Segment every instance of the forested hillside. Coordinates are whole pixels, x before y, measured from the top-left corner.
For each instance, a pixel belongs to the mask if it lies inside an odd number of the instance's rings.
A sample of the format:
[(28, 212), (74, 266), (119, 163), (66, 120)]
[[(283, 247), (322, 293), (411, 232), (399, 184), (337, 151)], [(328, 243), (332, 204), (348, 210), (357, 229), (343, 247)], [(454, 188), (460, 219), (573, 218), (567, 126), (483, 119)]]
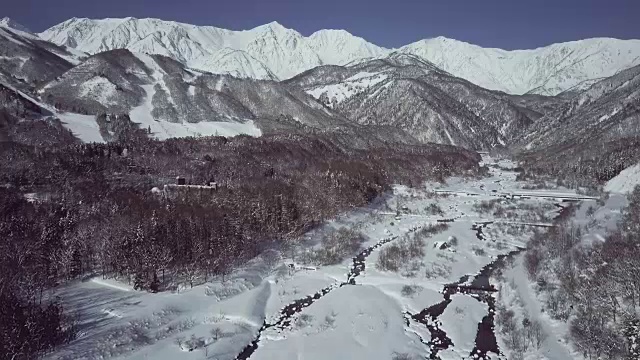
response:
[[(416, 184), (426, 179), (439, 180), (454, 174), (472, 176), (479, 174), (478, 155), (455, 147), (439, 145), (406, 146), (397, 144), (359, 149), (340, 144), (338, 135), (298, 133), (253, 138), (246, 136), (173, 139), (162, 141), (148, 139), (136, 131), (125, 131), (128, 135), (108, 144), (87, 144), (63, 146), (37, 146), (10, 141), (0, 142), (0, 217), (0, 285), (0, 332), (16, 335), (2, 338), (0, 353), (11, 357), (22, 353), (26, 358), (52, 349), (58, 344), (73, 338), (73, 320), (66, 320), (62, 307), (47, 294), (59, 284), (93, 274), (115, 278), (133, 284), (135, 288), (154, 292), (166, 290), (181, 283), (194, 285), (213, 276), (223, 276), (267, 248), (295, 246), (297, 237), (329, 217), (350, 208), (365, 205), (389, 189), (392, 183)], [(185, 178), (186, 186), (174, 186), (177, 175)]]

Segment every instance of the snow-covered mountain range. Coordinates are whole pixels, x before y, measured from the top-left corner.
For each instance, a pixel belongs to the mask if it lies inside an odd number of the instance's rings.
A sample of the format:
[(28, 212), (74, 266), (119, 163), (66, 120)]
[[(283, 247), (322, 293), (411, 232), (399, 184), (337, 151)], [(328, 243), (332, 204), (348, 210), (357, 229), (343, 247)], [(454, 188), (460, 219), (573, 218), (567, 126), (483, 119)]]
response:
[(621, 40), (606, 38), (589, 39), (558, 44), (531, 50), (510, 51), (486, 48), (442, 37), (422, 40), (397, 49), (385, 49), (342, 30), (321, 30), (307, 37), (275, 22), (244, 31), (233, 31), (210, 26), (198, 26), (155, 19), (138, 19), (134, 18), (97, 20), (74, 18), (54, 26), (38, 35), (44, 39), (92, 54), (113, 49), (126, 48), (132, 51), (166, 55), (194, 68), (215, 73), (224, 73), (242, 77), (283, 80), (320, 65), (343, 65), (365, 59), (384, 57), (395, 51), (417, 55), (450, 73), (485, 88), (515, 94), (531, 93), (553, 95), (576, 88), (585, 88), (598, 80), (611, 76), (629, 67), (640, 64), (640, 40)]
[(244, 31), (232, 31), (209, 26), (197, 26), (155, 19), (138, 19), (132, 18), (95, 20), (74, 18), (53, 27), (40, 34), (43, 39), (92, 53), (121, 48), (125, 48), (137, 52), (166, 55), (193, 67), (216, 73), (225, 73), (263, 79), (285, 79), (319, 65), (337, 63), (344, 63), (365, 57), (379, 56), (385, 54), (387, 50), (371, 44), (344, 31), (322, 30), (307, 38), (294, 30), (288, 29), (275, 22)]

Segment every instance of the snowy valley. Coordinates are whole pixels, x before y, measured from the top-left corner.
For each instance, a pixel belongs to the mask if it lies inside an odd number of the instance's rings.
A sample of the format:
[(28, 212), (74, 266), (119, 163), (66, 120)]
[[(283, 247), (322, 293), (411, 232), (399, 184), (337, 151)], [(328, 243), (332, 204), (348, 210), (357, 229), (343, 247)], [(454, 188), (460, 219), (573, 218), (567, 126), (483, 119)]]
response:
[[(345, 214), (304, 236), (304, 242), (290, 251), (264, 254), (222, 280), (198, 281), (199, 285), (161, 294), (146, 294), (135, 291), (130, 285), (98, 277), (66, 286), (56, 292), (68, 310), (79, 313), (81, 332), (77, 341), (53, 354), (53, 358), (106, 358), (139, 359), (152, 357), (158, 359), (188, 358), (243, 359), (319, 359), (347, 357), (353, 359), (423, 358), (460, 359), (476, 354), (483, 358), (510, 358), (505, 338), (491, 329), (499, 297), (493, 292), (503, 284), (496, 276), (511, 262), (517, 271), (526, 242), (535, 228), (549, 226), (557, 215), (556, 205), (566, 200), (593, 203), (595, 199), (561, 189), (526, 191), (517, 180), (513, 171), (491, 168), (491, 176), (478, 180), (455, 178), (448, 179), (446, 184), (427, 184), (422, 188), (397, 187), (377, 204)], [(320, 266), (309, 260), (308, 250), (322, 245), (322, 238), (331, 232), (344, 228), (362, 233), (364, 252), (331, 266)], [(420, 239), (421, 247), (411, 263), (400, 263), (397, 271), (383, 270), (380, 257), (386, 250), (409, 239)], [(571, 346), (556, 344), (555, 322), (539, 315), (535, 319), (543, 324), (546, 338), (540, 346), (543, 352), (561, 347), (565, 359), (573, 359)], [(514, 210), (514, 217), (495, 217), (477, 210), (481, 204), (489, 201), (521, 206), (530, 210)], [(511, 163), (502, 161), (500, 166), (509, 167)], [(487, 157), (488, 166), (494, 161)]]

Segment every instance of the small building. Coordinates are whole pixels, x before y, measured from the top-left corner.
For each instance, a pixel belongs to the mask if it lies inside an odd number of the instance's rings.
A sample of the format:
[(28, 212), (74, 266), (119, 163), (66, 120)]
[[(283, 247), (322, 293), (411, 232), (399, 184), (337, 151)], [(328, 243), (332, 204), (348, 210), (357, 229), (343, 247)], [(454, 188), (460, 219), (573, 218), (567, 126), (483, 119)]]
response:
[(179, 185), (186, 185), (186, 179), (184, 177), (178, 176), (176, 178), (176, 184)]

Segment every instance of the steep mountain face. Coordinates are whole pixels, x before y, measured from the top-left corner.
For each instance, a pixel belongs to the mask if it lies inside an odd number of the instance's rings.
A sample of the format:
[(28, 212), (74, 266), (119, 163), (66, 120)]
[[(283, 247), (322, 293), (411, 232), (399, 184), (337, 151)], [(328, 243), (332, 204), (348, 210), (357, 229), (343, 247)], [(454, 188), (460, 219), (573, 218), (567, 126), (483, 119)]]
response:
[(359, 37), (354, 36), (346, 31), (342, 30), (321, 30), (312, 34), (307, 40), (311, 48), (318, 54), (324, 64), (344, 65), (356, 60), (385, 56), (390, 51), (375, 45), (374, 45)]
[(640, 158), (640, 66), (636, 66), (597, 83), (538, 120), (531, 128), (529, 132), (517, 141), (516, 146), (520, 148), (523, 157), (533, 166), (549, 169), (571, 167), (574, 172), (596, 177), (602, 181), (610, 179), (623, 169), (638, 162)]
[(75, 51), (70, 51), (63, 47), (47, 42), (28, 32), (20, 30), (21, 26), (10, 21), (5, 18), (0, 24), (0, 81), (27, 91), (37, 85), (48, 81), (65, 72), (78, 62), (81, 55)]
[(388, 125), (401, 128), (423, 141), (451, 144), (476, 149), (487, 149), (504, 145), (513, 138), (523, 133), (539, 114), (511, 102), (507, 95), (486, 90), (454, 76), (415, 56), (402, 53), (394, 53), (386, 58), (361, 62), (350, 66), (322, 66), (304, 73), (285, 82), (290, 86), (303, 89), (320, 101), (357, 123), (367, 125)]
[(17, 119), (30, 119), (37, 118), (43, 115), (49, 115), (50, 113), (41, 107), (32, 100), (15, 88), (7, 84), (6, 85), (0, 84), (0, 112)]
[[(382, 48), (342, 30), (321, 30), (308, 37), (277, 23), (272, 23), (244, 31), (232, 31), (209, 26), (197, 26), (155, 19), (137, 19), (133, 18), (93, 20), (73, 18), (38, 34), (44, 39), (92, 54), (108, 50), (124, 48), (137, 52), (166, 55), (194, 68), (209, 72), (261, 79), (286, 79), (320, 65), (347, 65), (366, 59), (385, 57), (396, 50)], [(442, 37), (420, 41), (401, 47), (398, 51), (419, 56), (453, 75), (467, 80), (484, 88), (518, 95), (527, 94), (555, 95), (567, 91), (574, 94), (601, 80), (629, 67), (640, 64), (640, 40), (623, 40), (599, 38), (556, 44), (536, 49), (509, 51), (482, 47)]]
[(154, 19), (138, 19), (132, 18), (95, 20), (74, 18), (53, 27), (40, 34), (43, 39), (85, 51), (92, 54), (113, 49), (124, 48), (137, 52), (166, 55), (192, 67), (206, 71), (266, 79), (285, 79), (316, 66), (327, 64), (344, 64), (354, 59), (384, 54), (386, 50), (369, 43), (344, 31), (321, 31), (308, 38), (275, 22), (245, 31), (232, 31), (209, 26), (197, 26)]
[(528, 149), (543, 148), (560, 142), (567, 141), (579, 142), (594, 135), (612, 140), (629, 135), (640, 135), (640, 122), (638, 122), (638, 105), (640, 105), (640, 66), (636, 66), (595, 84), (587, 90), (577, 95), (554, 111), (541, 118), (519, 142), (520, 145)]
[(142, 87), (150, 77), (151, 70), (147, 69), (144, 63), (127, 50), (114, 50), (89, 57), (80, 64), (72, 68), (57, 78), (43, 86), (38, 91), (43, 100), (60, 110), (88, 114), (96, 114), (102, 112), (125, 112), (142, 101), (145, 93)]
[(279, 79), (264, 63), (244, 51), (228, 48), (224, 48), (209, 56), (202, 57), (192, 62), (192, 66), (197, 69), (215, 69), (215, 73), (222, 74), (226, 74), (240, 78), (247, 78), (273, 80)]
[(530, 93), (546, 95), (556, 95), (566, 90), (583, 88), (602, 78), (613, 76), (618, 72), (632, 66), (640, 64), (640, 40), (622, 40), (606, 38), (599, 38), (556, 44), (533, 50), (525, 50), (507, 51), (499, 49), (489, 49), (458, 41), (440, 37), (434, 39), (422, 40), (401, 48), (400, 51), (417, 55), (428, 60), (444, 70), (488, 89), (498, 90), (513, 94), (521, 94)]

